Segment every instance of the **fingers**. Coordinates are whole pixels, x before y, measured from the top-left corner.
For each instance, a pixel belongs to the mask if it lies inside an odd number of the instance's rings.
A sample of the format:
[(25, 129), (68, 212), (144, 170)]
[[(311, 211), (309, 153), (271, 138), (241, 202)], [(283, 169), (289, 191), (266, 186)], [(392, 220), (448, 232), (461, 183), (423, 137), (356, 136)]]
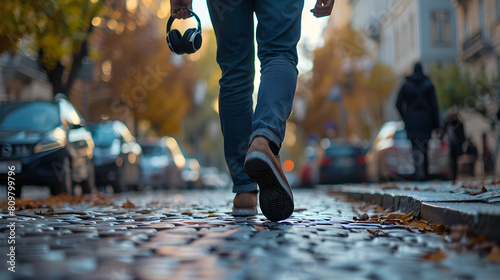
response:
[(175, 7), (171, 7), (171, 15), (173, 18), (180, 19), (185, 19), (190, 17), (193, 15), (186, 9), (192, 9), (191, 5), (187, 5), (189, 6)]
[(331, 14), (334, 4), (335, 0), (317, 0), (316, 4), (314, 8), (310, 10), (313, 14), (314, 16), (319, 18), (320, 17), (328, 16)]

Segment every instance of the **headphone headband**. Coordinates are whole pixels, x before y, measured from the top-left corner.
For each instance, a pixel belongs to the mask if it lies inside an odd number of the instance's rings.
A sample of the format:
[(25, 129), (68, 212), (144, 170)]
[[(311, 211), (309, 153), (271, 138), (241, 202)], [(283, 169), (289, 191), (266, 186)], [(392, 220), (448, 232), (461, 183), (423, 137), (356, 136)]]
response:
[[(199, 18), (194, 12), (194, 11), (190, 9), (185, 9), (193, 16), (194, 16), (198, 24), (198, 32), (202, 33), (201, 32), (201, 22)], [(171, 15), (167, 23), (166, 31), (167, 35), (170, 31), (171, 29), (171, 27), (175, 19)]]

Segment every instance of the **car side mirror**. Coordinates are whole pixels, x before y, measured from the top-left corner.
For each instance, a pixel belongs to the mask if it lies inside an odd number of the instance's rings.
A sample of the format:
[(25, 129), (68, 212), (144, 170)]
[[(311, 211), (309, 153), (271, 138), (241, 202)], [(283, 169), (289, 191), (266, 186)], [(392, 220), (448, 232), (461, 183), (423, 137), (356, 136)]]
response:
[(84, 123), (83, 122), (79, 124), (69, 124), (69, 128), (70, 130), (74, 129), (78, 129), (84, 127)]

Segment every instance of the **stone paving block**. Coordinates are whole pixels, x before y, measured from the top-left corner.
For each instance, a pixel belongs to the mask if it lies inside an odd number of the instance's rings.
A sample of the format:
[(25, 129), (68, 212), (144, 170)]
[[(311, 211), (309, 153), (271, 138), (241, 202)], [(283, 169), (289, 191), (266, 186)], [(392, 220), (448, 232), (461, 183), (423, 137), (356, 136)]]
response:
[(468, 225), (472, 230), (478, 234), (483, 235), (492, 240), (500, 242), (500, 206), (484, 203), (446, 203), (434, 202), (432, 203), (422, 203), (422, 218), (432, 222), (451, 225), (463, 224)]

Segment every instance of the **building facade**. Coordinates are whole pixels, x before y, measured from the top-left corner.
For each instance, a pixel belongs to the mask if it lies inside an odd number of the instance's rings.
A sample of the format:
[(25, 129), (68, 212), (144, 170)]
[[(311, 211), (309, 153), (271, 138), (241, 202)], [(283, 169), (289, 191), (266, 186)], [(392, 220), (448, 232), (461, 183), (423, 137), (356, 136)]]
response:
[(498, 77), (500, 73), (500, 0), (455, 0), (454, 3), (456, 8), (457, 18), (458, 55), (460, 60), (466, 65), (468, 71), (473, 77), (483, 73), (490, 79), (494, 79)]
[(422, 61), (427, 68), (434, 63), (454, 63), (457, 55), (457, 43), (455, 21), (456, 21), (455, 10), (452, 1), (414, 0), (350, 0), (352, 11), (351, 25), (362, 32), (367, 39), (367, 47), (377, 60), (392, 67), (398, 76), (402, 76), (410, 71), (415, 61)]
[(457, 55), (457, 46), (455, 20), (455, 10), (451, 1), (414, 0), (401, 1), (391, 9), (390, 17), (385, 18), (381, 23), (381, 27), (380, 43), (381, 47), (380, 57), (382, 62), (393, 67), (397, 75), (401, 76), (410, 73), (415, 62), (419, 61), (423, 63), (424, 67), (427, 71), (432, 64), (454, 63)]

